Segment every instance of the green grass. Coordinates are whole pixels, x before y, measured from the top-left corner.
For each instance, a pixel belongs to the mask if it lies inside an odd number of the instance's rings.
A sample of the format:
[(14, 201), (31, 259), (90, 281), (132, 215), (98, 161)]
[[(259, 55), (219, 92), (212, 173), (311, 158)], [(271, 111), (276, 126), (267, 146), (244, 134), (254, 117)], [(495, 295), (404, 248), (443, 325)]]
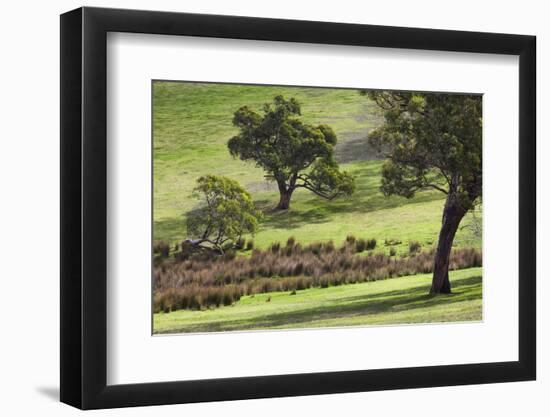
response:
[(236, 331), (241, 330), (333, 327), (361, 325), (383, 325), (421, 323), (474, 321), (482, 320), (482, 268), (473, 268), (451, 272), (450, 276), (453, 289), (453, 294), (434, 297), (427, 294), (431, 283), (431, 274), (418, 275), (321, 289), (317, 288), (299, 291), (294, 295), (279, 292), (244, 297), (232, 306), (202, 311), (194, 311), (182, 310), (169, 313), (159, 313), (154, 315), (154, 333), (208, 332), (217, 331)]
[[(397, 247), (398, 252), (407, 252), (408, 240), (418, 240), (426, 247), (433, 246), (437, 239), (443, 205), (443, 194), (436, 191), (421, 192), (411, 200), (398, 197), (385, 198), (379, 191), (381, 161), (375, 160), (375, 152), (365, 143), (368, 132), (381, 123), (381, 116), (374, 104), (354, 90), (165, 82), (155, 82), (153, 123), (154, 147), (154, 239), (176, 242), (186, 238), (185, 213), (199, 203), (191, 194), (197, 178), (208, 173), (224, 175), (237, 180), (252, 194), (255, 202), (266, 214), (255, 240), (255, 247), (264, 248), (274, 241), (284, 242), (291, 235), (304, 245), (314, 241), (333, 240), (338, 246), (349, 233), (364, 238), (377, 238), (378, 250), (390, 251), (383, 244), (384, 239), (396, 239), (403, 243)], [(260, 110), (263, 103), (271, 101), (276, 94), (297, 98), (302, 104), (302, 116), (308, 123), (328, 123), (338, 135), (338, 143), (335, 150), (336, 157), (342, 168), (356, 176), (357, 190), (352, 197), (330, 202), (322, 199), (305, 190), (297, 190), (293, 196), (290, 210), (284, 212), (273, 210), (279, 198), (275, 185), (266, 181), (262, 170), (249, 163), (231, 158), (227, 150), (227, 140), (237, 132), (231, 122), (233, 113), (244, 104)], [(455, 247), (470, 246), (481, 247), (481, 241), (473, 235), (469, 229), (460, 229), (455, 240)]]

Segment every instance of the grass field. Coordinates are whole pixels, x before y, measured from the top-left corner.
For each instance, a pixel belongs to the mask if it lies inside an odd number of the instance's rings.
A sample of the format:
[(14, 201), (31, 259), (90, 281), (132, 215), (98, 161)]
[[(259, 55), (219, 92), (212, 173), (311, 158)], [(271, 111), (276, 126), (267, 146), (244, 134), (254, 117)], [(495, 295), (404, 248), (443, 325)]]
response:
[(336, 327), (356, 325), (380, 325), (445, 322), (477, 321), (482, 320), (482, 268), (471, 268), (452, 272), (453, 294), (443, 296), (433, 297), (427, 294), (431, 281), (431, 274), (426, 274), (322, 289), (316, 288), (299, 291), (294, 295), (280, 292), (246, 296), (234, 305), (211, 310), (195, 311), (181, 310), (169, 313), (159, 313), (154, 315), (154, 333), (172, 333), (226, 331), (261, 329), (314, 328), (319, 327)]
[[(399, 197), (386, 198), (379, 191), (381, 161), (375, 159), (376, 155), (366, 142), (368, 131), (381, 123), (381, 116), (374, 104), (355, 90), (185, 83), (169, 82), (154, 82), (154, 97), (153, 130), (154, 138), (154, 239), (175, 243), (186, 238), (185, 213), (199, 203), (191, 194), (197, 178), (207, 173), (227, 176), (238, 181), (251, 193), (256, 204), (266, 214), (254, 239), (256, 248), (264, 248), (276, 241), (284, 242), (291, 235), (302, 244), (330, 240), (340, 244), (350, 232), (362, 238), (376, 238), (381, 244), (386, 238), (402, 241), (396, 248), (398, 252), (406, 252), (409, 239), (420, 241), (424, 248), (434, 246), (440, 226), (444, 195), (436, 191), (423, 192), (409, 200)], [(297, 190), (292, 197), (291, 209), (287, 211), (274, 211), (279, 196), (275, 184), (266, 181), (262, 170), (249, 163), (230, 157), (227, 148), (227, 140), (237, 131), (232, 125), (232, 114), (245, 104), (258, 110), (278, 94), (301, 101), (303, 119), (309, 123), (330, 125), (339, 136), (335, 152), (340, 167), (356, 176), (357, 190), (351, 197), (328, 202), (305, 190)], [(481, 240), (475, 237), (468, 228), (462, 228), (455, 237), (455, 247), (481, 247)], [(379, 243), (377, 250), (390, 250)]]

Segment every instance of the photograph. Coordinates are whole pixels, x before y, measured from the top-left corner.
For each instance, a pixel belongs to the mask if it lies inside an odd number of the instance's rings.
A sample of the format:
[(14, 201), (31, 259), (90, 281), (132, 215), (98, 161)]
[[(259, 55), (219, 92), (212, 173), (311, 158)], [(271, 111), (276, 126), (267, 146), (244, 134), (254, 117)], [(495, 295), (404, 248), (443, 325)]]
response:
[(482, 321), (482, 95), (476, 94), (263, 85), (152, 80), (153, 203), (152, 284), (153, 334), (192, 333)]

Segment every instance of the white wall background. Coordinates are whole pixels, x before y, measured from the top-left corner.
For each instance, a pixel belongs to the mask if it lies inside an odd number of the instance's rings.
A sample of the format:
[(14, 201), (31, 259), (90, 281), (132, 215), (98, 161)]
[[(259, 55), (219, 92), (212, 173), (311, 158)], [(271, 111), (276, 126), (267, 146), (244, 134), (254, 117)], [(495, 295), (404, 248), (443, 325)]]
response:
[[(0, 345), (0, 409), (3, 415), (74, 415), (79, 412), (58, 402), (59, 270), (59, 14), (82, 5), (77, 1), (61, 0), (54, 3), (37, 1), (9, 2), (3, 5), (1, 22), (0, 101), (0, 176), (2, 195), (0, 222), (0, 261), (2, 266), (0, 294), (0, 326), (2, 337)], [(538, 36), (538, 187), (539, 233), (538, 312), (539, 350), (538, 381), (534, 382), (291, 398), (99, 411), (93, 415), (124, 415), (133, 416), (197, 414), (208, 416), (220, 415), (227, 416), (333, 415), (345, 412), (350, 414), (446, 416), (487, 415), (513, 416), (517, 415), (542, 416), (550, 412), (547, 396), (550, 389), (550, 327), (547, 323), (550, 313), (550, 303), (544, 301), (550, 291), (547, 276), (550, 270), (543, 260), (550, 249), (550, 220), (541, 214), (550, 209), (550, 193), (545, 185), (550, 178), (550, 165), (541, 165), (550, 155), (550, 146), (541, 139), (549, 133), (550, 123), (541, 116), (548, 107), (550, 84), (542, 77), (544, 70), (548, 74), (550, 31), (544, 2), (534, 0), (512, 1), (488, 1), (464, 0), (457, 2), (392, 0), (387, 2), (360, 2), (349, 0), (333, 2), (282, 0), (275, 2), (262, 2), (255, 0), (147, 1), (143, 0), (99, 1), (89, 0), (85, 5), (316, 20), (531, 34)]]

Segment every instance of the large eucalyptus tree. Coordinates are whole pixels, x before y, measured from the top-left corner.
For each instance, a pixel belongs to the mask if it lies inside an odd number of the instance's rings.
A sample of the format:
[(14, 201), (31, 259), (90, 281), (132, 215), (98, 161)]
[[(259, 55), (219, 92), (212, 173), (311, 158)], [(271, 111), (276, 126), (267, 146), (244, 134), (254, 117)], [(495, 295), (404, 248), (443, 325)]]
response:
[(381, 189), (385, 195), (398, 195), (411, 198), (417, 191), (430, 188), (443, 192), (446, 196), (437, 248), (435, 253), (433, 279), (430, 293), (435, 294), (452, 292), (448, 272), (451, 249), (459, 224), (465, 215), (482, 198), (482, 98), (478, 95), (375, 91), (363, 91), (362, 93), (375, 101), (384, 113), (385, 123), (370, 133), (369, 140), (386, 158), (382, 171)]
[(231, 154), (245, 161), (253, 161), (266, 172), (268, 177), (277, 183), (280, 197), (277, 209), (289, 209), (293, 192), (299, 188), (304, 188), (321, 197), (331, 200), (340, 196), (352, 194), (355, 186), (353, 178), (348, 173), (340, 171), (338, 165), (333, 157), (334, 147), (337, 141), (336, 135), (330, 127), (323, 124), (315, 126), (304, 123), (299, 118), (301, 113), (300, 104), (293, 98), (286, 100), (281, 96), (276, 96), (271, 104), (265, 104), (262, 113), (257, 113), (245, 105), (235, 112), (232, 123), (239, 128), (239, 133), (228, 141), (228, 147)]

